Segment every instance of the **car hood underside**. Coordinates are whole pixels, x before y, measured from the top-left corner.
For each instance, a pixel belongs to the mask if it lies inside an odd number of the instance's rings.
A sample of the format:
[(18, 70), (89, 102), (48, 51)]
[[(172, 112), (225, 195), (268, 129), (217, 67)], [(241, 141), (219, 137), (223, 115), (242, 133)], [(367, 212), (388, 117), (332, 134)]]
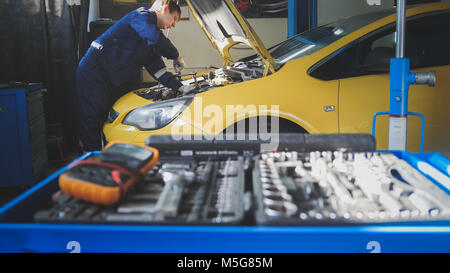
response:
[(260, 39), (234, 5), (231, 0), (186, 0), (194, 17), (214, 47), (218, 50), (224, 61), (224, 68), (233, 61), (229, 51), (230, 48), (238, 44), (245, 44), (254, 49), (261, 59), (266, 65), (265, 76), (269, 71), (275, 72), (277, 65), (268, 51), (265, 47)]

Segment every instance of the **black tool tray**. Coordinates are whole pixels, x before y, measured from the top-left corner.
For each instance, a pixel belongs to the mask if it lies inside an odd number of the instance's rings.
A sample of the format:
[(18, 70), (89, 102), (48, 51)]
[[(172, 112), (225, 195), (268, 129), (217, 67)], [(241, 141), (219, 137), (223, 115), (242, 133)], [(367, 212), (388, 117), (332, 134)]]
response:
[[(146, 175), (144, 180), (140, 182), (128, 192), (125, 198), (115, 205), (109, 206), (96, 205), (69, 197), (60, 191), (53, 195), (51, 207), (39, 211), (34, 214), (34, 221), (41, 223), (128, 224), (177, 225), (221, 225), (240, 224), (244, 223), (244, 159), (240, 157), (228, 157), (220, 159), (207, 157), (202, 160), (191, 158), (164, 158)], [(193, 176), (188, 182), (173, 184), (164, 184), (163, 180), (159, 171), (170, 168), (172, 172), (183, 171)]]
[[(235, 135), (233, 139), (226, 139), (230, 136), (218, 137), (212, 137), (204, 136), (200, 139), (191, 139), (174, 141), (172, 136), (153, 136), (148, 139), (146, 144), (158, 149), (160, 153), (160, 162), (146, 175), (144, 179), (129, 192), (125, 198), (115, 205), (106, 207), (89, 203), (69, 197), (60, 191), (53, 194), (51, 203), (34, 214), (34, 220), (39, 223), (131, 224), (172, 225), (255, 225), (255, 219), (253, 209), (259, 204), (259, 199), (253, 200), (252, 195), (253, 189), (251, 170), (254, 156), (260, 153), (263, 142), (250, 135)], [(349, 150), (373, 150), (375, 146), (373, 138), (367, 135), (322, 135), (282, 134), (278, 148), (282, 150), (295, 149), (302, 151), (313, 149), (334, 149), (338, 148)], [(171, 168), (172, 173), (182, 172), (194, 176), (189, 183), (184, 183), (176, 185), (165, 185), (160, 173), (166, 168)], [(226, 174), (231, 170), (232, 174)]]

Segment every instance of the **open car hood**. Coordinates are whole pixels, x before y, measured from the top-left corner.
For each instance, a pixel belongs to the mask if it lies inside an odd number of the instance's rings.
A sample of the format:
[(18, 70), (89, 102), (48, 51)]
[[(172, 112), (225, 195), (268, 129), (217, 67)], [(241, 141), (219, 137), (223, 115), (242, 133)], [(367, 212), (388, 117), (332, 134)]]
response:
[(234, 5), (231, 0), (186, 0), (194, 17), (214, 47), (217, 49), (224, 60), (224, 68), (233, 61), (229, 52), (230, 48), (238, 44), (245, 44), (254, 49), (265, 64), (265, 69), (264, 76), (270, 71), (274, 73), (277, 68), (277, 65), (268, 51), (264, 46), (262, 42), (243, 16), (240, 13)]

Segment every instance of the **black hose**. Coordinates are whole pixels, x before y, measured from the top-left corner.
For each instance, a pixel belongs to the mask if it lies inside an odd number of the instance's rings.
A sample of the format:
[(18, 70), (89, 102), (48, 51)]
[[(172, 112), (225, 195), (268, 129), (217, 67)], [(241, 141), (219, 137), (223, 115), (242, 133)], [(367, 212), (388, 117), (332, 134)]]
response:
[(78, 61), (80, 60), (83, 55), (84, 57), (84, 55), (88, 48), (87, 29), (89, 13), (89, 6), (90, 0), (81, 0), (80, 14), (79, 21), (79, 29), (78, 33), (79, 43), (79, 57)]
[(72, 35), (74, 39), (73, 45), (74, 55), (78, 64), (79, 58), (79, 49), (78, 51), (79, 46), (78, 27), (78, 25), (76, 15), (73, 6), (68, 6), (70, 18), (70, 23)]

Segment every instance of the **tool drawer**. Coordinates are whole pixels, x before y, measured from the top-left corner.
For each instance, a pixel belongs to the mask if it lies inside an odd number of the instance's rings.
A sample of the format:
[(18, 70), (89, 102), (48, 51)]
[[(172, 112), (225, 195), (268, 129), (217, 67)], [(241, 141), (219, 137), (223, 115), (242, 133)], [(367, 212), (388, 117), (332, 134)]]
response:
[(42, 85), (37, 83), (15, 88), (0, 89), (0, 108), (3, 109), (0, 113), (0, 122), (2, 125), (2, 132), (0, 136), (2, 153), (0, 160), (0, 186), (16, 186), (31, 185), (41, 179), (47, 165), (46, 140), (46, 128), (43, 102)]

